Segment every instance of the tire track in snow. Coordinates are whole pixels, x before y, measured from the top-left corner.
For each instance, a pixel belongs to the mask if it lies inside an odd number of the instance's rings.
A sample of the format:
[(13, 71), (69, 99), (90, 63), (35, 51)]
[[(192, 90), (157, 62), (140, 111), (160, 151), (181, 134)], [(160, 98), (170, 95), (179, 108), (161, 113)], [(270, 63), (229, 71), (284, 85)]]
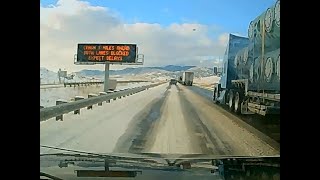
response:
[(161, 108), (163, 104), (165, 99), (169, 92), (170, 86), (168, 86), (165, 91), (162, 97), (156, 99), (147, 105), (148, 108), (145, 109), (138, 113), (133, 119), (129, 125), (127, 130), (126, 131), (119, 139), (113, 151), (113, 152), (118, 153), (140, 153), (143, 151), (150, 133), (154, 130), (155, 123), (159, 118), (161, 115)]

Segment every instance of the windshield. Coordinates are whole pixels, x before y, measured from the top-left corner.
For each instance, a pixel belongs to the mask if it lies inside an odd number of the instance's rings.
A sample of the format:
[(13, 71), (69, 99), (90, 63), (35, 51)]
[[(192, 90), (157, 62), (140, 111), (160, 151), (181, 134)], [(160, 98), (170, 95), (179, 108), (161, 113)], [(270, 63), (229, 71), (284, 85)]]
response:
[(62, 0), (54, 1), (40, 0), (40, 49), (41, 53), (40, 74), (40, 154), (66, 153), (65, 149), (88, 153), (125, 155), (140, 154), (149, 155), (164, 154), (178, 157), (182, 155), (187, 156), (198, 155), (210, 157), (259, 157), (280, 156), (280, 1), (274, 0), (257, 1), (253, 0), (224, 1), (220, 0), (176, 1), (150, 1), (141, 0), (129, 1)]

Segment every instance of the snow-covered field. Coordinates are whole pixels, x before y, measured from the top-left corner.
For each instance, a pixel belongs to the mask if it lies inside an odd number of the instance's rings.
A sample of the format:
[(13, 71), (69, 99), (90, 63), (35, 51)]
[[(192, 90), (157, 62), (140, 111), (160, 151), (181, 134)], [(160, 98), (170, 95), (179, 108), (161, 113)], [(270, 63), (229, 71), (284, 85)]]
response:
[[(111, 153), (113, 150), (120, 136), (124, 134), (130, 122), (134, 116), (142, 110), (146, 108), (146, 106), (156, 98), (163, 96), (168, 83), (164, 84), (121, 99), (117, 99), (116, 101), (111, 101), (111, 103), (103, 103), (103, 106), (94, 105), (92, 110), (81, 109), (81, 115), (74, 115), (72, 112), (64, 115), (64, 121), (56, 121), (55, 118), (40, 122), (40, 144), (44, 145), (68, 148), (84, 151), (102, 153)], [(41, 153), (52, 153), (56, 150), (49, 150), (45, 148), (40, 148)]]
[(208, 89), (212, 89), (214, 84), (218, 83), (220, 79), (220, 77), (216, 76), (207, 76), (209, 77), (194, 78), (194, 85), (195, 85)]
[[(43, 67), (40, 67), (40, 84), (59, 84), (59, 82), (58, 73), (56, 72), (51, 71)], [(78, 76), (74, 73), (72, 73), (68, 75), (74, 75), (72, 79), (69, 80), (67, 79), (62, 78), (60, 79), (61, 83), (64, 82), (89, 82), (91, 79), (91, 77), (88, 77)]]
[[(103, 85), (79, 86), (81, 87), (63, 87), (63, 85), (50, 85), (50, 88), (41, 88), (40, 86), (40, 105), (46, 107), (55, 106), (56, 100), (61, 99), (63, 99), (69, 101), (76, 96), (82, 96), (86, 98), (90, 93), (97, 93), (97, 94), (102, 91), (103, 91)], [(127, 88), (132, 88), (150, 84), (152, 82), (143, 82), (139, 83), (121, 83), (117, 84), (117, 88), (115, 89), (119, 90)]]

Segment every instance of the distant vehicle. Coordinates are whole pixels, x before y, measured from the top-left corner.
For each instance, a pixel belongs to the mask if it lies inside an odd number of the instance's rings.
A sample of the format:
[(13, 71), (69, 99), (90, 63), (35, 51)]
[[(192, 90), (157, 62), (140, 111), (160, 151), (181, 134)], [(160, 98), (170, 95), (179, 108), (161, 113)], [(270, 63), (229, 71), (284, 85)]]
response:
[(218, 74), (218, 67), (213, 67), (213, 74), (216, 75)]
[(218, 67), (217, 70), (217, 76), (220, 77), (221, 77), (221, 76), (223, 73), (223, 67)]
[(174, 84), (175, 86), (177, 84), (177, 80), (175, 79), (171, 79), (169, 83), (170, 85)]
[(220, 77), (221, 76), (223, 71), (223, 67), (219, 67), (215, 66), (213, 68), (213, 75)]
[(189, 72), (191, 71), (187, 72), (189, 71), (185, 72), (183, 72), (182, 79), (182, 83), (183, 85), (192, 86), (193, 82), (194, 74), (194, 72)]
[(72, 80), (73, 79), (75, 75), (73, 74), (69, 75), (65, 77), (67, 80)]

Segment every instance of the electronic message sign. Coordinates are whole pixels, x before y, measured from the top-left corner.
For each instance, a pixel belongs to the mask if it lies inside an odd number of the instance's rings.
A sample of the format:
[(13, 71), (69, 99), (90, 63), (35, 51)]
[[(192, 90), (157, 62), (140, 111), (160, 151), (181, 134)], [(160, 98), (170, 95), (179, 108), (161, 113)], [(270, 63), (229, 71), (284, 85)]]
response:
[(137, 55), (137, 48), (136, 44), (78, 44), (76, 65), (77, 64), (91, 64), (89, 63), (100, 64), (98, 63), (104, 64), (107, 62), (118, 64), (116, 63), (136, 63)]

